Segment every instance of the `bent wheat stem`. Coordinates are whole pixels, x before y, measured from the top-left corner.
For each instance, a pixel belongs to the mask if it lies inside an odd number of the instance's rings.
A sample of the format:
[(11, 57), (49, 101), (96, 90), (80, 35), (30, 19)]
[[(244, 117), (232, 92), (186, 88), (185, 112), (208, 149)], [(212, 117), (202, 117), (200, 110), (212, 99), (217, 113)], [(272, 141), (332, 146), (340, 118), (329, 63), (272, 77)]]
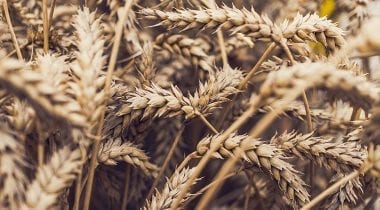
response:
[(204, 124), (215, 134), (219, 133), (215, 127), (209, 122), (203, 114), (198, 111), (196, 111), (196, 115), (198, 115)]
[(226, 179), (227, 176), (228, 178), (228, 174), (236, 163), (237, 163), (240, 158), (239, 154), (243, 154), (241, 152), (236, 155), (232, 155), (227, 162), (223, 164), (223, 166), (220, 170), (213, 182), (217, 183), (213, 185), (207, 191), (206, 193), (201, 199), (195, 209), (198, 210), (207, 209), (207, 205), (211, 200), (215, 194), (220, 188), (222, 184)]
[(124, 189), (122, 202), (121, 206), (121, 210), (123, 210), (127, 208), (128, 200), (128, 195), (129, 197), (128, 193), (130, 184), (130, 182), (131, 166), (127, 166), (125, 172), (125, 176)]
[(150, 200), (152, 193), (153, 195), (154, 190), (157, 186), (161, 178), (168, 166), (171, 159), (178, 144), (181, 138), (182, 134), (184, 130), (184, 126), (181, 126), (181, 127), (178, 132), (170, 149), (163, 163), (157, 176), (154, 181), (148, 194), (146, 197), (146, 199)]
[[(270, 54), (275, 48), (277, 43), (273, 42), (271, 43), (270, 43), (264, 52), (254, 66), (239, 84), (238, 88), (239, 90), (243, 90), (246, 86), (249, 81), (250, 81), (261, 65), (268, 57)], [(217, 123), (217, 128), (220, 128), (225, 119), (230, 111), (231, 111), (233, 104), (236, 100), (237, 98), (237, 94), (234, 94), (234, 95), (231, 101), (229, 102), (224, 111), (219, 118), (219, 120)]]

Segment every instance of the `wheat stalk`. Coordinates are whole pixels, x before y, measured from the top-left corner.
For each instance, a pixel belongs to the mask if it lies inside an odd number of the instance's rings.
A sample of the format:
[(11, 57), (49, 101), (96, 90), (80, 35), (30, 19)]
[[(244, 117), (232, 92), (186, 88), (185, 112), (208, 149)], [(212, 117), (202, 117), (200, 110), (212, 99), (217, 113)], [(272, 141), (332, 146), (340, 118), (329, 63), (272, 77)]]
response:
[(140, 77), (140, 82), (144, 85), (149, 85), (151, 80), (152, 81), (153, 81), (155, 77), (156, 69), (154, 65), (155, 65), (153, 59), (153, 43), (149, 42), (145, 42), (141, 50), (141, 53), (139, 62), (136, 62)]
[[(280, 150), (275, 147), (274, 145), (265, 143), (259, 140), (251, 138), (245, 135), (238, 135), (232, 134), (224, 141), (223, 141), (221, 146), (213, 155), (218, 158), (228, 158), (234, 155), (237, 150), (241, 150), (243, 152), (242, 157), (245, 160), (256, 165), (261, 168), (264, 168), (270, 175), (274, 179), (278, 182), (280, 188), (291, 202), (294, 207), (298, 207), (309, 201), (309, 194), (305, 188), (305, 184), (302, 179), (298, 176), (297, 172), (292, 166), (292, 165), (285, 161), (285, 157)], [(199, 155), (204, 155), (216, 141), (219, 137), (219, 135), (214, 135), (216, 136), (206, 137), (200, 141), (197, 146), (197, 151)]]
[[(349, 202), (355, 204), (363, 192), (363, 184), (362, 184), (360, 179), (357, 177), (349, 181), (340, 187), (340, 189), (335, 192), (327, 201), (324, 206), (325, 207), (329, 209), (336, 209), (343, 205), (344, 203)], [(334, 176), (332, 181), (335, 181), (340, 179), (347, 175), (347, 173), (343, 173), (345, 174), (338, 174)]]
[(348, 26), (349, 32), (354, 35), (358, 33), (359, 30), (364, 23), (369, 17), (370, 16), (369, 11), (369, 7), (373, 1), (374, 0), (340, 0), (336, 2), (338, 3), (338, 7), (342, 8), (345, 12), (347, 12), (349, 20), (350, 20)]

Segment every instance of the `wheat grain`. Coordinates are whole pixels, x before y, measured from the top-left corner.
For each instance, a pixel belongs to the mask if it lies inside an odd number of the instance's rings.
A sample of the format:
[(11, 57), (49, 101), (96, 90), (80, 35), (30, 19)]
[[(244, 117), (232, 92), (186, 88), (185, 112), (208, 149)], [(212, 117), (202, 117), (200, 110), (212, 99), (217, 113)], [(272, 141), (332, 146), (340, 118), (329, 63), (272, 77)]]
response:
[(36, 116), (35, 112), (25, 101), (21, 101), (17, 99), (14, 99), (13, 103), (8, 105), (9, 106), (4, 107), (4, 109), (7, 114), (7, 120), (9, 123), (10, 127), (14, 128), (16, 130), (25, 134), (30, 134), (35, 127)]
[(153, 60), (153, 44), (150, 42), (146, 42), (143, 46), (141, 52), (140, 62), (135, 62), (137, 63), (137, 67), (139, 71), (140, 75), (140, 82), (144, 85), (149, 85), (151, 81), (153, 81), (156, 75), (155, 74), (156, 69), (155, 68)]
[(342, 8), (348, 15), (349, 21), (348, 27), (347, 27), (350, 33), (354, 35), (357, 34), (362, 25), (363, 25), (364, 21), (368, 19), (370, 15), (368, 7), (370, 6), (373, 1), (374, 0), (340, 0), (336, 2), (338, 3), (338, 7)]
[[(8, 0), (3, 2), (4, 9), (0, 15), (0, 118), (4, 127), (0, 126), (0, 198), (0, 209), (162, 209), (216, 208), (239, 209), (285, 209), (295, 207), (376, 209), (376, 191), (380, 185), (375, 181), (380, 175), (377, 159), (380, 150), (373, 150), (379, 142), (379, 94), (378, 63), (374, 57), (379, 54), (377, 35), (376, 2), (371, 0), (301, 1), (249, 1), (163, 0), (159, 1), (113, 0), (66, 1)], [(198, 184), (204, 187), (198, 193), (208, 192), (200, 200), (188, 193), (200, 176), (207, 177)], [(309, 179), (311, 195), (322, 192), (308, 204), (309, 195), (300, 173)], [(246, 160), (236, 172), (228, 172), (238, 159)], [(215, 161), (208, 163), (212, 151), (217, 158), (230, 158), (229, 162)], [(308, 99), (307, 114), (299, 98)], [(314, 128), (305, 133), (305, 116), (309, 127), (313, 123)], [(250, 128), (252, 136), (230, 134), (236, 132), (246, 133)], [(211, 137), (207, 128), (215, 133), (226, 128), (224, 132)], [(330, 187), (330, 179), (344, 177)], [(161, 173), (173, 178), (166, 180), (161, 178)], [(220, 171), (212, 183), (210, 176)], [(328, 193), (329, 198), (317, 205)], [(329, 14), (329, 19), (318, 15)], [(314, 169), (313, 162), (321, 167)], [(264, 187), (261, 181), (263, 177), (266, 182)], [(153, 163), (163, 166), (161, 170)], [(265, 141), (252, 137), (262, 137)]]
[[(342, 207), (344, 203), (348, 202), (353, 203), (355, 204), (359, 198), (359, 197), (363, 192), (363, 186), (359, 178), (356, 178), (349, 181), (344, 185), (326, 201), (324, 207), (328, 209), (336, 209)], [(344, 174), (337, 174), (333, 179), (333, 181), (338, 180), (346, 175)]]

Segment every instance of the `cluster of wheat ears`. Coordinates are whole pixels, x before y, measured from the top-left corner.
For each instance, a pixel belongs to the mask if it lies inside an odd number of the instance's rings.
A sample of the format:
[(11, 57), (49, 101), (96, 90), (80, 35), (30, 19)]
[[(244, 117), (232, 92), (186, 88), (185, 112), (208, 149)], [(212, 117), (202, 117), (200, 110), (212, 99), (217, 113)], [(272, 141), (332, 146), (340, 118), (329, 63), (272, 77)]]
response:
[(378, 3), (374, 0), (235, 0), (231, 1), (199, 0), (70, 0), (1, 0), (0, 39), (0, 209), (85, 209), (142, 209), (147, 210), (172, 209), (380, 209), (380, 78), (380, 18), (370, 8)]

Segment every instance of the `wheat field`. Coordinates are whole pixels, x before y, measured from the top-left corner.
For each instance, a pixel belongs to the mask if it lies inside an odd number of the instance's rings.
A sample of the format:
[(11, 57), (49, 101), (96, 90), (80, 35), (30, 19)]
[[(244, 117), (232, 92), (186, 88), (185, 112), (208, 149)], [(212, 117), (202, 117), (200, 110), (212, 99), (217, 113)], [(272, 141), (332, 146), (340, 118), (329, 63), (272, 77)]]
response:
[(0, 37), (0, 209), (8, 210), (47, 209), (67, 210), (112, 209), (170, 210), (183, 209), (209, 210), (294, 209), (342, 209), (373, 210), (380, 209), (380, 76), (380, 1), (370, 0), (144, 0), (1, 0)]

